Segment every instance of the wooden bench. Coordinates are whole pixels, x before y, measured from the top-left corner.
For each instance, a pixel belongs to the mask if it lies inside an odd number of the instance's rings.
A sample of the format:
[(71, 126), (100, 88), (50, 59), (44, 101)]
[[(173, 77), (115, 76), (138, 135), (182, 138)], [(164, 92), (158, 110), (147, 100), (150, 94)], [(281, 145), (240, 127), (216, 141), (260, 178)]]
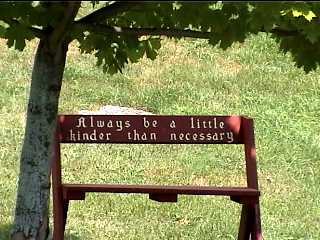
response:
[[(53, 208), (54, 223), (53, 240), (64, 240), (64, 232), (67, 219), (68, 208), (70, 200), (84, 200), (87, 192), (132, 193), (149, 194), (150, 199), (161, 202), (176, 202), (178, 194), (191, 195), (213, 195), (228, 196), (233, 201), (242, 204), (242, 208), (238, 236), (239, 240), (247, 239), (256, 240), (262, 240), (259, 199), (260, 194), (258, 187), (255, 144), (254, 139), (253, 120), (243, 116), (179, 116), (157, 115), (59, 115), (55, 140), (52, 164)], [(61, 175), (60, 143), (83, 143), (126, 144), (243, 144), (246, 169), (247, 187), (228, 187), (177, 185), (141, 185), (119, 184), (72, 184), (62, 183)]]

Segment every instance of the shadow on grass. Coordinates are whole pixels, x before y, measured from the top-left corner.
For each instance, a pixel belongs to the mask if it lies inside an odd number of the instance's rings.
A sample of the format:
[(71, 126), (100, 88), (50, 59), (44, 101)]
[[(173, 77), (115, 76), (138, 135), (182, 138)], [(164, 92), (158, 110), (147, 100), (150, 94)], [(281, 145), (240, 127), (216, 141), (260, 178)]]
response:
[[(10, 233), (12, 225), (10, 224), (0, 224), (0, 240), (10, 240)], [(81, 240), (81, 238), (80, 237), (73, 234), (71, 234), (67, 233), (65, 236), (65, 240)]]
[(3, 240), (9, 240), (10, 238), (10, 234), (11, 226), (13, 225), (7, 224), (0, 224), (0, 239)]

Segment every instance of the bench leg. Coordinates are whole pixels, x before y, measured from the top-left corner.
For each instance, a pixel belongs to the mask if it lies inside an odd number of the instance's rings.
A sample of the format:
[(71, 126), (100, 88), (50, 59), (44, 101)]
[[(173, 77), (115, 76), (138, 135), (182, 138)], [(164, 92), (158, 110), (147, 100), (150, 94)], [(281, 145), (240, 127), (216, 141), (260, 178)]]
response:
[(250, 226), (249, 219), (250, 219), (249, 215), (250, 208), (245, 204), (242, 205), (241, 216), (239, 229), (238, 236), (238, 240), (249, 240), (250, 234)]
[(64, 233), (67, 220), (67, 217), (69, 202), (68, 200), (66, 201), (61, 201), (57, 203), (55, 203), (54, 215), (54, 221), (53, 226), (54, 224), (53, 235), (53, 240), (63, 240), (64, 238)]
[(252, 211), (252, 229), (251, 240), (262, 240), (261, 222), (260, 213), (260, 209), (259, 202), (253, 206)]
[(54, 202), (53, 207), (53, 240), (62, 240), (64, 237), (64, 217), (63, 200), (61, 199), (57, 200), (57, 198)]
[(238, 240), (262, 240), (261, 226), (260, 211), (259, 203), (252, 205), (247, 204), (243, 204), (242, 207), (241, 217), (238, 236)]
[(68, 200), (64, 202), (63, 205), (63, 233), (65, 230), (66, 223), (67, 221), (67, 217), (69, 204), (69, 200)]

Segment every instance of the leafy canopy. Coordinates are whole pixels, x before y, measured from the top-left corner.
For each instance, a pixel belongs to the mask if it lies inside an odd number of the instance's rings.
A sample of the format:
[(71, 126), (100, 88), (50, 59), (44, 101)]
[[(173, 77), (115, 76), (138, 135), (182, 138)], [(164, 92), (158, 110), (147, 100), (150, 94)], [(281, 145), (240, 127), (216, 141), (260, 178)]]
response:
[[(201, 2), (185, 2), (181, 1), (169, 2), (159, 2), (91, 1), (93, 9), (91, 13), (77, 18), (64, 30), (65, 34), (60, 35), (71, 41), (76, 39), (79, 43), (79, 47), (82, 53), (93, 53), (97, 58), (97, 64), (110, 73), (118, 72), (129, 62), (135, 62), (144, 55), (151, 59), (155, 58), (161, 45), (160, 37), (165, 36), (177, 38), (187, 37), (206, 38), (211, 45), (218, 45), (224, 49), (228, 47), (234, 42), (243, 42), (249, 33), (268, 32), (279, 41), (281, 50), (291, 52), (297, 65), (308, 71), (316, 68), (320, 61), (320, 2), (288, 2), (284, 1), (270, 2), (225, 2), (221, 1)], [(0, 37), (7, 39), (7, 46), (23, 51), (26, 41), (35, 38), (44, 38), (48, 36), (63, 23), (68, 10), (68, 2), (44, 2), (40, 1), (26, 2), (11, 1), (0, 3)]]

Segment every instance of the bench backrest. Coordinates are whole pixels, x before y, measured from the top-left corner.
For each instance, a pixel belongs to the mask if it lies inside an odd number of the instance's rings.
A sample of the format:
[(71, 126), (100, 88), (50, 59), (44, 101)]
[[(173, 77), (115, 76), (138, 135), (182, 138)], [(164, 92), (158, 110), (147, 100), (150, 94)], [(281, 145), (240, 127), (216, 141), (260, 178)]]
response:
[[(254, 139), (253, 120), (247, 117), (234, 115), (230, 116), (212, 116), (202, 115), (198, 116), (158, 115), (58, 115), (58, 122), (56, 140), (58, 143), (105, 143), (128, 144), (243, 144), (245, 153), (247, 184), (248, 187), (258, 189), (255, 146)], [(60, 148), (55, 150), (60, 155)], [(57, 156), (58, 160), (60, 161), (60, 156)]]

